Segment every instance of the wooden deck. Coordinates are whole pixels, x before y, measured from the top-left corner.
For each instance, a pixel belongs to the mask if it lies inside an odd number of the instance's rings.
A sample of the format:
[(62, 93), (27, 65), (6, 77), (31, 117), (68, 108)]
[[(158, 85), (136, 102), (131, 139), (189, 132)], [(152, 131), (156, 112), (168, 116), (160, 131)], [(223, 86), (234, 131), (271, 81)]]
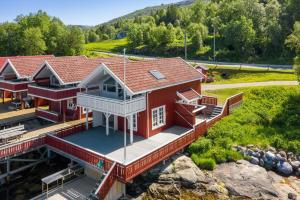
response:
[[(50, 191), (49, 192), (48, 196), (48, 200), (86, 200), (87, 196), (90, 194), (91, 190), (95, 185), (96, 181), (86, 176), (83, 177), (79, 178), (78, 178), (69, 182), (65, 184), (64, 184), (63, 188), (61, 187), (56, 188)], [(46, 194), (43, 194), (39, 196), (34, 198), (32, 199), (34, 200), (42, 200), (46, 199)]]
[(22, 138), (19, 140), (17, 141), (27, 140), (32, 138), (37, 137), (41, 135), (61, 129), (74, 126), (80, 124), (84, 123), (85, 121), (85, 119), (80, 119), (82, 120), (76, 120), (63, 123), (55, 124), (48, 125), (37, 129), (32, 131), (30, 131), (24, 134)]
[(11, 111), (8, 109), (9, 103), (4, 103), (6, 104), (0, 104), (0, 126), (6, 124), (12, 123), (24, 120), (32, 118), (35, 116), (35, 108), (25, 109), (21, 110)]

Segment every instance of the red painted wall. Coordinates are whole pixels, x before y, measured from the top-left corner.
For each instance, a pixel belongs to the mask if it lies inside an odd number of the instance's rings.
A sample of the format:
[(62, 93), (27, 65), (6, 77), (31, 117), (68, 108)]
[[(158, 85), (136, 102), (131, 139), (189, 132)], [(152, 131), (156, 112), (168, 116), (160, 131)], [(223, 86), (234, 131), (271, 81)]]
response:
[[(201, 85), (200, 81), (193, 81), (193, 82), (182, 84), (183, 85), (174, 86), (158, 90), (149, 93), (149, 105), (148, 114), (149, 118), (147, 121), (147, 110), (142, 112), (138, 113), (138, 128), (137, 132), (133, 132), (137, 135), (147, 138), (148, 136), (147, 127), (148, 129), (147, 123), (149, 123), (149, 137), (150, 137), (174, 125), (182, 125), (182, 123), (177, 123), (179, 119), (176, 118), (175, 107), (175, 103), (178, 98), (176, 92), (188, 89), (188, 88), (192, 88), (199, 93), (201, 93)], [(164, 105), (166, 106), (166, 125), (163, 126), (152, 131), (152, 109)], [(123, 118), (118, 116), (118, 129), (123, 132)]]

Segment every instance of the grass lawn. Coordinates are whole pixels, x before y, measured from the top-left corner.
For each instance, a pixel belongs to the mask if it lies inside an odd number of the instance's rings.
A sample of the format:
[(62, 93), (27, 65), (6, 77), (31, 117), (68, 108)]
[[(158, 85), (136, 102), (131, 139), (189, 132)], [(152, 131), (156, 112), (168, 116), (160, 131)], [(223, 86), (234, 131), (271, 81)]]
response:
[(209, 129), (208, 134), (205, 138), (201, 138), (189, 146), (189, 151), (195, 163), (201, 167), (207, 169), (213, 169), (216, 163), (220, 163), (232, 160), (240, 159), (241, 155), (231, 149), (233, 144), (242, 145), (252, 144), (264, 148), (270, 145), (278, 149), (288, 150), (300, 155), (300, 86), (269, 86), (267, 87), (254, 87), (234, 89), (227, 89), (212, 91), (210, 92), (224, 99), (237, 92), (244, 92), (245, 96), (242, 106), (234, 111), (230, 116), (224, 118)]
[(293, 70), (277, 70), (273, 69), (267, 70), (268, 69), (250, 68), (244, 68), (238, 69), (240, 68), (226, 67), (220, 66), (216, 67), (212, 66), (209, 66), (209, 76), (213, 77), (215, 80), (212, 84), (228, 84), (232, 83), (253, 82), (275, 81), (287, 81), (296, 80), (296, 77)]
[(122, 39), (114, 40), (108, 40), (97, 42), (85, 44), (85, 49), (88, 51), (95, 51), (112, 52), (121, 52), (121, 50), (125, 47), (127, 47), (128, 43), (127, 37)]

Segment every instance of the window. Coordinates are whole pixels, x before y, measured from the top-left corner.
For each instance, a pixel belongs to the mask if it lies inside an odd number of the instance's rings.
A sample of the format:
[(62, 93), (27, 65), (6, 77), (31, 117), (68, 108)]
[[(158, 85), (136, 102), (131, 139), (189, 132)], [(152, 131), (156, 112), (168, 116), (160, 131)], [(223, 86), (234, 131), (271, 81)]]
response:
[(113, 78), (111, 78), (107, 79), (105, 82), (104, 80), (103, 87), (103, 91), (107, 92), (111, 92), (115, 93), (117, 89), (116, 86), (116, 84)]
[(53, 74), (50, 78), (50, 84), (54, 86), (59, 86), (59, 82), (55, 76)]
[(152, 109), (152, 129), (155, 129), (160, 127), (164, 125), (165, 125), (166, 118), (165, 111), (165, 106), (162, 106)]
[(74, 109), (76, 105), (74, 104), (74, 100), (72, 99), (68, 99), (67, 102), (67, 108), (70, 109)]
[[(133, 117), (133, 130), (136, 131), (137, 131), (137, 114), (134, 114)], [(128, 123), (127, 124), (127, 128), (130, 129), (130, 117), (127, 121)]]

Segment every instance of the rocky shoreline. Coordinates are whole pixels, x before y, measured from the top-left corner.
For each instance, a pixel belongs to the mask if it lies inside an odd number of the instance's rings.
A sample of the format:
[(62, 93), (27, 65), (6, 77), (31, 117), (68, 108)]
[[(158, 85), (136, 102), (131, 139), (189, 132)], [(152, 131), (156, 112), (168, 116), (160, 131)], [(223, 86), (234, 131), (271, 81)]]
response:
[(286, 152), (282, 150), (277, 150), (273, 147), (269, 147), (265, 150), (258, 148), (253, 145), (247, 145), (246, 147), (240, 146), (235, 146), (234, 149), (242, 153), (252, 164), (259, 165), (262, 167), (266, 168), (268, 170), (272, 170), (280, 174), (287, 176), (293, 175), (298, 176), (300, 176), (300, 155), (296, 155), (291, 152)]
[(127, 192), (131, 197), (128, 199), (145, 200), (152, 200), (156, 199), (167, 200), (191, 200), (195, 199), (212, 200), (222, 199), (226, 200), (237, 199), (268, 199), (272, 200), (278, 199), (282, 200), (287, 199), (300, 200), (300, 179), (295, 176), (284, 177), (279, 175), (272, 171), (268, 171), (263, 167), (251, 163), (245, 160), (240, 160), (236, 162), (224, 163), (217, 166), (215, 170), (211, 171), (204, 171), (198, 168), (188, 156), (184, 155), (175, 155), (164, 164), (158, 165), (135, 179), (132, 184), (128, 185)]

